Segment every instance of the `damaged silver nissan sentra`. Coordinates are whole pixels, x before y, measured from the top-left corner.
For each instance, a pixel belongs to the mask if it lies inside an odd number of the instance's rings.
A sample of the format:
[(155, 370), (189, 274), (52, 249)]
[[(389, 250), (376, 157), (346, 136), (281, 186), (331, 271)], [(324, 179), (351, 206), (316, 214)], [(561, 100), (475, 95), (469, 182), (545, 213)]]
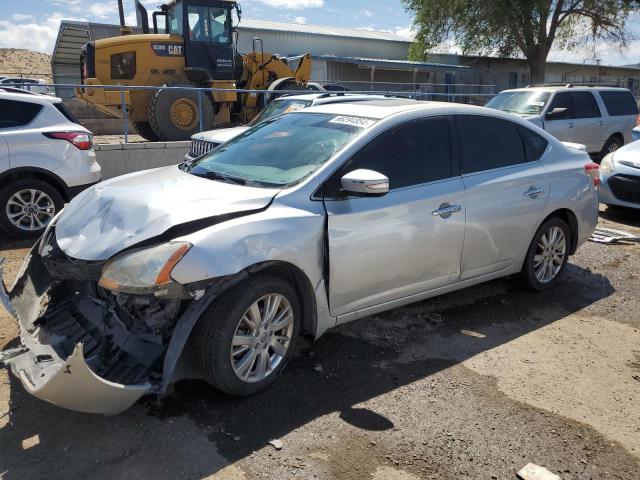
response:
[(61, 406), (81, 411), (114, 414), (126, 409), (144, 394), (163, 394), (177, 379), (199, 376), (230, 395), (249, 395), (269, 385), (283, 369), (301, 333), (316, 337), (338, 324), (494, 278), (513, 274), (528, 287), (540, 290), (554, 285), (572, 252), (591, 235), (597, 220), (597, 196), (587, 154), (566, 146), (528, 122), (494, 110), (453, 104), (423, 103), (400, 99), (314, 107), (266, 121), (193, 162), (126, 175), (94, 186), (75, 198), (52, 222), (31, 251), (11, 290), (0, 288), (0, 300), (19, 323), (21, 345), (0, 355), (32, 395)]

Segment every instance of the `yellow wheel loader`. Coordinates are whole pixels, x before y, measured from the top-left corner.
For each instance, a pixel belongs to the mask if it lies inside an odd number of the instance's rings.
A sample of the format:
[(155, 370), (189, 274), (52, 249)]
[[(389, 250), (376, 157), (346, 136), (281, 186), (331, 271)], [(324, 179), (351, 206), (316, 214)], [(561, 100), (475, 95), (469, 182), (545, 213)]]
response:
[[(235, 0), (175, 0), (159, 7), (159, 11), (153, 12), (153, 25), (150, 29), (147, 12), (143, 5), (136, 0), (138, 23), (142, 28), (143, 34), (131, 34), (131, 29), (125, 26), (122, 0), (118, 0), (122, 36), (93, 41), (83, 46), (81, 54), (81, 73), (83, 85), (155, 86), (164, 88), (154, 90), (78, 87), (77, 96), (104, 112), (119, 118), (124, 118), (123, 105), (129, 118), (143, 137), (151, 141), (185, 140), (200, 130), (201, 123), (205, 129), (250, 121), (279, 90), (305, 89), (311, 73), (311, 56), (307, 54), (297, 57), (298, 63), (294, 71), (289, 65), (290, 60), (262, 52), (262, 43), (258, 38), (253, 41), (253, 52), (239, 55), (236, 50), (237, 30), (232, 24), (232, 14), (235, 9), (238, 20), (242, 17), (239, 5)], [(201, 87), (227, 90), (202, 92), (182, 90), (174, 87)], [(262, 90), (266, 93), (242, 93), (235, 90)]]

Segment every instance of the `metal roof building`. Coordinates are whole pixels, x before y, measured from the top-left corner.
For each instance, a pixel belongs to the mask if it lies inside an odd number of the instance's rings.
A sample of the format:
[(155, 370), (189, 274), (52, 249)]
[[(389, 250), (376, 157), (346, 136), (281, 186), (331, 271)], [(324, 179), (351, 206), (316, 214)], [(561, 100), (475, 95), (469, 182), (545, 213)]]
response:
[[(434, 82), (437, 72), (461, 71), (468, 68), (464, 66), (407, 61), (408, 50), (411, 43), (410, 39), (391, 33), (365, 30), (249, 19), (244, 19), (239, 26), (238, 49), (241, 53), (252, 51), (254, 38), (262, 39), (265, 51), (288, 58), (310, 52), (313, 58), (312, 80), (330, 83), (345, 82), (353, 89), (372, 89), (371, 82), (386, 82), (386, 86), (377, 84), (376, 88), (395, 90), (402, 84)], [(55, 84), (80, 83), (80, 49), (86, 42), (120, 35), (119, 26), (95, 23), (62, 20), (52, 58), (52, 70)], [(73, 90), (58, 88), (56, 94), (65, 98), (73, 96)], [(134, 33), (141, 32), (134, 27)]]

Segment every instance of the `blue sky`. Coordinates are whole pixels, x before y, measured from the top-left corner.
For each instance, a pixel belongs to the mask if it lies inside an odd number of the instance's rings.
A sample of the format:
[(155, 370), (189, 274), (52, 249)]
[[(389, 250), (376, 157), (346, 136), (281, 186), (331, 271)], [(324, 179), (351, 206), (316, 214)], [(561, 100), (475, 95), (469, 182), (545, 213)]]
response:
[[(244, 17), (266, 19), (280, 21), (370, 29), (389, 31), (411, 37), (412, 16), (404, 10), (401, 0), (380, 0), (376, 2), (361, 0), (241, 0)], [(51, 53), (61, 19), (85, 20), (106, 23), (118, 23), (117, 0), (0, 0), (3, 14), (0, 18), (0, 48), (25, 48)], [(626, 51), (620, 52), (615, 46), (601, 42), (594, 47), (590, 45), (571, 52), (553, 50), (549, 59), (574, 62), (592, 62), (594, 58), (599, 58), (603, 64), (617, 64), (640, 63), (640, 40), (633, 40)], [(135, 16), (133, 6), (134, 0), (124, 0), (129, 23), (134, 22)], [(630, 23), (630, 31), (640, 38), (640, 17), (635, 16)], [(144, 0), (143, 2), (150, 10), (162, 2), (162, 0)], [(455, 45), (440, 49), (455, 51)]]

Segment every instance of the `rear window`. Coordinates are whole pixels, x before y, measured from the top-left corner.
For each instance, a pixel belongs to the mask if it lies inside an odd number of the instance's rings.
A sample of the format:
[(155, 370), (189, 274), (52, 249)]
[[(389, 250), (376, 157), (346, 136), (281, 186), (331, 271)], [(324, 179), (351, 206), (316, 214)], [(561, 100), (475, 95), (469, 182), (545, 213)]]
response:
[(638, 106), (632, 94), (628, 91), (600, 91), (600, 94), (603, 100), (608, 113), (611, 116), (638, 115)]
[(68, 120), (73, 123), (80, 125), (81, 125), (81, 123), (69, 109), (61, 102), (59, 103), (55, 103), (54, 105), (57, 110)]
[(0, 128), (11, 128), (25, 126), (32, 122), (42, 109), (44, 106), (34, 103), (11, 100), (0, 100)]

